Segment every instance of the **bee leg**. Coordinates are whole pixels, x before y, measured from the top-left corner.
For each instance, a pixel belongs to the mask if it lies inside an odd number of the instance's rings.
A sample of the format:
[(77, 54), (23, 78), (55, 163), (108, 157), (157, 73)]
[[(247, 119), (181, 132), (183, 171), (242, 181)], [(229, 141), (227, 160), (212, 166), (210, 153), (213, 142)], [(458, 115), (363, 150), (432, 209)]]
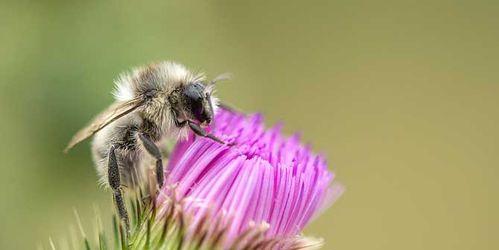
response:
[(145, 134), (140, 132), (139, 137), (148, 153), (152, 155), (156, 160), (156, 173), (157, 183), (160, 189), (163, 185), (164, 180), (163, 177), (163, 167), (161, 151), (160, 150), (154, 142)]
[(188, 121), (188, 124), (190, 128), (195, 134), (199, 136), (208, 138), (213, 140), (219, 143), (224, 144), (226, 143), (214, 135), (210, 133), (207, 132), (197, 124), (196, 124), (192, 122)]
[(120, 185), (121, 185), (119, 167), (115, 152), (115, 147), (116, 146), (112, 145), (109, 151), (108, 158), (108, 180), (109, 184), (113, 191), (114, 198), (117, 208), (120, 219), (124, 222), (127, 233), (128, 234), (130, 230), (128, 214), (124, 202), (122, 192)]

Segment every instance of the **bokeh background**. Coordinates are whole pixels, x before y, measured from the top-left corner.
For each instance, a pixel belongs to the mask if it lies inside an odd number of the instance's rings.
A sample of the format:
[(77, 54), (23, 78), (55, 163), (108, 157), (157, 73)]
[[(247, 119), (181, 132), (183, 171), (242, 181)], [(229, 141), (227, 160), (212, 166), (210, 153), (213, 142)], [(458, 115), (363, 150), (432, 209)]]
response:
[(340, 181), (347, 186), (347, 191), (340, 200), (307, 228), (307, 233), (325, 238), (329, 249), (499, 249), (499, 168), (499, 1), (138, 1), (12, 1), (0, 0), (0, 206), (0, 249), (33, 249), (40, 246), (47, 248), (49, 236), (58, 244), (75, 225), (73, 207), (80, 212), (85, 227), (92, 228), (95, 207), (105, 215), (110, 208), (110, 194), (99, 189), (87, 142), (66, 156), (61, 152), (72, 134), (112, 101), (113, 80), (123, 69), (157, 60), (173, 59), (213, 76), (223, 72), (233, 72), (234, 80), (219, 85), (218, 96), (249, 112), (259, 111), (265, 114), (269, 125), (283, 120), (286, 133), (301, 131), (305, 141), (310, 142), (315, 150), (326, 154)]

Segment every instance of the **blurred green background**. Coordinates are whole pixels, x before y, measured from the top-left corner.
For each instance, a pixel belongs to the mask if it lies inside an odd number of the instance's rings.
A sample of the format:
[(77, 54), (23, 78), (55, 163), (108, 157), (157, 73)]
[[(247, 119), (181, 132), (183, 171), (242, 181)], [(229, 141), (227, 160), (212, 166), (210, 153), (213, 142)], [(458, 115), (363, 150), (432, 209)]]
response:
[(0, 1), (0, 195), (0, 249), (32, 249), (38, 246), (48, 247), (49, 235), (58, 245), (60, 239), (67, 237), (69, 225), (74, 225), (73, 206), (81, 213), (85, 227), (91, 228), (96, 206), (106, 215), (110, 207), (110, 194), (98, 188), (87, 142), (66, 156), (61, 151), (74, 132), (112, 101), (113, 78), (131, 67), (157, 60), (172, 59), (206, 72), (210, 76), (229, 71), (235, 76), (231, 82), (219, 85), (219, 96), (246, 111), (262, 111), (270, 124), (284, 120), (287, 133), (302, 131), (304, 140), (313, 144), (315, 150), (326, 154), (340, 181), (348, 187), (342, 199), (308, 227), (307, 233), (326, 238), (328, 249), (499, 249), (499, 184), (499, 1), (138, 1)]

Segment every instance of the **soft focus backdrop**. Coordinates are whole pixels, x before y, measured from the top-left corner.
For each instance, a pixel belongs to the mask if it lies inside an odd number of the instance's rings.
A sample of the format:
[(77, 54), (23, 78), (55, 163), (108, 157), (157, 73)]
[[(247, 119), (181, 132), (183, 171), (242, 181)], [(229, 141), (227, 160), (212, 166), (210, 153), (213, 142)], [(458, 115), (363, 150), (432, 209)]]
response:
[(100, 1), (0, 1), (0, 210), (0, 249), (33, 249), (40, 245), (48, 248), (49, 235), (58, 245), (75, 223), (73, 208), (79, 211), (87, 228), (92, 228), (95, 207), (106, 215), (111, 208), (110, 194), (99, 189), (87, 142), (66, 156), (61, 151), (74, 132), (112, 101), (113, 79), (123, 70), (156, 60), (173, 59), (213, 76), (223, 72), (233, 72), (234, 80), (219, 85), (219, 96), (246, 111), (262, 111), (270, 124), (283, 120), (286, 132), (301, 131), (305, 141), (310, 142), (315, 150), (326, 154), (340, 181), (347, 186), (347, 192), (334, 206), (308, 227), (307, 233), (326, 238), (326, 249), (499, 249), (499, 184), (499, 1), (271, 1)]

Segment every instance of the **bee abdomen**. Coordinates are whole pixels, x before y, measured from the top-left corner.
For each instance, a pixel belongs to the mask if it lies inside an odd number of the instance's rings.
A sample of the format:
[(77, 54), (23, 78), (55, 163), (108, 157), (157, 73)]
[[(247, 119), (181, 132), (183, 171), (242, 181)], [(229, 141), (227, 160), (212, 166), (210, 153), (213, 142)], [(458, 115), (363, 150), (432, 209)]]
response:
[(137, 139), (137, 134), (139, 131), (141, 124), (140, 118), (135, 113), (120, 119), (97, 133), (93, 140), (92, 149), (95, 164), (102, 183), (106, 183), (108, 168), (108, 157), (111, 146), (114, 146), (116, 156), (120, 170), (121, 181), (126, 185), (134, 186), (141, 177), (142, 173), (142, 169), (140, 169), (142, 154)]

